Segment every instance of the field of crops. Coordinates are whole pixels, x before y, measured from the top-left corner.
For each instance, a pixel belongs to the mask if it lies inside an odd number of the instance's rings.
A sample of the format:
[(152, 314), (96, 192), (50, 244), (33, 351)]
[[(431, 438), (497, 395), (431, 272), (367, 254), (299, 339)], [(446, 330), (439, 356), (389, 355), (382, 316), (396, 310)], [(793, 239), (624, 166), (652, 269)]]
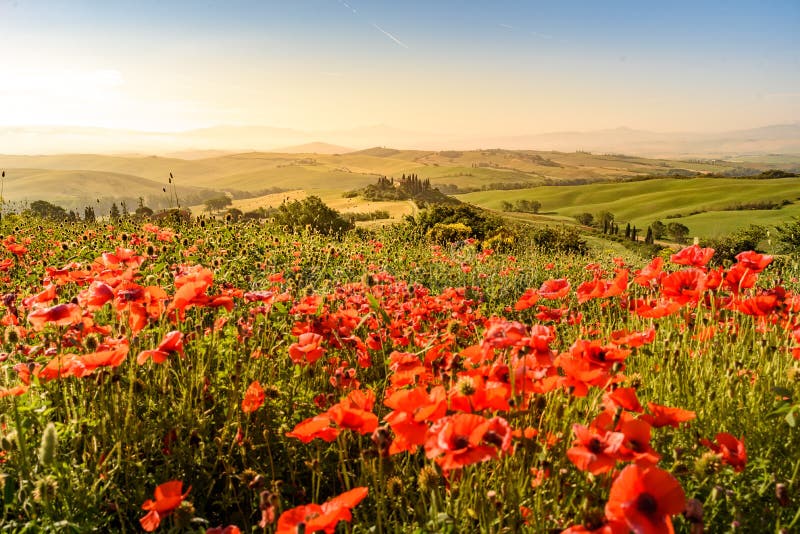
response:
[(361, 230), (339, 237), (288, 234), (267, 224), (206, 221), (158, 226), (148, 223), (58, 224), (4, 217), (0, 257), (3, 335), (0, 363), (0, 528), (5, 532), (397, 532), (702, 532), (797, 532), (800, 528), (800, 361), (800, 270), (795, 260), (747, 253), (726, 268), (709, 266), (713, 251), (695, 246), (658, 258), (612, 257), (599, 251), (583, 256), (555, 254), (522, 246), (515, 250), (491, 250), (472, 240), (448, 246), (431, 244), (410, 225)]

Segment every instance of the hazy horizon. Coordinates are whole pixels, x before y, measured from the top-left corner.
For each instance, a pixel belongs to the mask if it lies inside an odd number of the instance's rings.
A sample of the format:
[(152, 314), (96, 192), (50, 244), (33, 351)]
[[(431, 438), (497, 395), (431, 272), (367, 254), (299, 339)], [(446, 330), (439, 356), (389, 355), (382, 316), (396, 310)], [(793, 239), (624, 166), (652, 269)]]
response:
[(585, 132), (623, 127), (654, 132), (719, 132), (790, 123), (800, 118), (800, 6), (797, 2), (672, 2), (667, 5), (624, 2), (379, 2), (332, 0), (289, 2), (228, 1), (102, 2), (91, 0), (0, 0), (0, 17), (5, 23), (0, 75), (0, 128), (45, 126), (94, 127), (144, 132), (179, 132), (222, 125), (266, 127), (318, 132), (357, 129), (377, 125), (457, 139), (508, 137), (556, 132)]

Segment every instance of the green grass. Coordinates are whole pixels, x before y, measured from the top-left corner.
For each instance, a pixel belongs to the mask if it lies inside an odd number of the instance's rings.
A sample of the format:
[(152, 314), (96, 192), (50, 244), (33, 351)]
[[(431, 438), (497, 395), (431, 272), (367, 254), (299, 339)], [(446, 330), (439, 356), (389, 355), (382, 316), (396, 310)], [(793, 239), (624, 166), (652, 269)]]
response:
[[(777, 210), (722, 211), (722, 209), (741, 202), (770, 201), (779, 202), (786, 199), (796, 203), (800, 197), (800, 181), (793, 178), (769, 180), (728, 179), (716, 178), (694, 178), (690, 179), (661, 179), (624, 183), (608, 183), (577, 186), (546, 186), (523, 190), (478, 192), (457, 196), (463, 201), (499, 211), (503, 201), (513, 202), (522, 199), (537, 200), (542, 203), (541, 213), (562, 216), (572, 216), (584, 212), (610, 211), (620, 221), (629, 222), (642, 229), (657, 219), (665, 223), (675, 221), (688, 225), (693, 235), (709, 237), (751, 224), (773, 224), (800, 214), (800, 204), (795, 203)], [(709, 212), (690, 216), (693, 211)], [(668, 216), (683, 215), (675, 220)]]

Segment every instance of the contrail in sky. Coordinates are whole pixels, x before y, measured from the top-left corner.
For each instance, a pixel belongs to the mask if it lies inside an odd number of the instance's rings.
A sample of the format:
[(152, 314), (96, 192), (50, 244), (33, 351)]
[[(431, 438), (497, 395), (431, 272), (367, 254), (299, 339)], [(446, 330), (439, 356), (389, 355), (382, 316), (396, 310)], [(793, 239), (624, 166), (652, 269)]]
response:
[[(373, 22), (369, 23), (376, 29), (382, 33), (387, 37), (400, 46), (404, 48), (409, 49), (408, 45), (387, 31), (382, 28), (377, 24)], [(344, 0), (338, 0), (339, 4), (351, 11), (354, 15), (359, 16), (357, 10), (347, 2)]]
[(410, 48), (406, 44), (387, 31), (382, 28), (373, 22), (372, 25), (374, 27), (385, 35), (393, 41), (399, 45), (407, 49)]

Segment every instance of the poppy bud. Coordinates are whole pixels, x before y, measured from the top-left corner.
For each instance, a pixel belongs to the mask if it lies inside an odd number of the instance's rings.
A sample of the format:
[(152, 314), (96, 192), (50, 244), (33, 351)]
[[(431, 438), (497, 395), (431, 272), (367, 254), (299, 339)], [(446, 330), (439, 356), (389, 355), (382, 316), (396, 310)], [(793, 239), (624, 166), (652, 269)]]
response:
[(703, 517), (704, 513), (703, 506), (702, 502), (697, 499), (691, 499), (687, 500), (686, 507), (683, 514), (688, 521), (693, 524), (698, 523), (701, 525), (703, 524)]
[(380, 456), (385, 457), (389, 456), (389, 451), (392, 441), (391, 435), (387, 426), (380, 426), (373, 431), (371, 438), (377, 449)]
[(0, 448), (4, 451), (10, 451), (16, 448), (17, 442), (17, 435), (16, 431), (12, 431), (0, 437)]
[(433, 466), (427, 465), (421, 469), (417, 479), (417, 483), (420, 491), (431, 491), (438, 487), (440, 482), (440, 477), (436, 469)]
[(402, 495), (403, 489), (403, 483), (401, 477), (394, 476), (389, 478), (386, 482), (386, 489), (387, 495), (391, 498), (398, 497)]
[(55, 460), (57, 448), (57, 432), (54, 423), (50, 422), (45, 428), (42, 436), (39, 453), (39, 460), (41, 465), (45, 467), (50, 466)]
[(789, 506), (790, 499), (787, 486), (783, 483), (777, 483), (775, 487), (775, 493), (779, 503), (783, 507)]
[(262, 475), (258, 474), (248, 483), (248, 489), (258, 489), (262, 488), (265, 484), (265, 479)]

